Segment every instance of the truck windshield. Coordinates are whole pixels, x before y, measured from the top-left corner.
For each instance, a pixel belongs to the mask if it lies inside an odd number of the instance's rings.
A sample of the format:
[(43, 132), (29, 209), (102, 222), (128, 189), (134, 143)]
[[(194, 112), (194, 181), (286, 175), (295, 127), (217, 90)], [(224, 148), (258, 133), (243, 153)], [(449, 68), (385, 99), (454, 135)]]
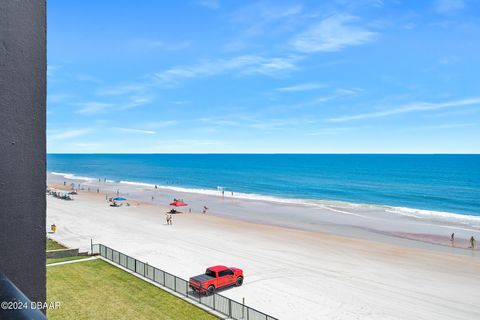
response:
[(207, 269), (205, 273), (207, 276), (216, 277), (216, 276), (215, 272), (209, 269)]

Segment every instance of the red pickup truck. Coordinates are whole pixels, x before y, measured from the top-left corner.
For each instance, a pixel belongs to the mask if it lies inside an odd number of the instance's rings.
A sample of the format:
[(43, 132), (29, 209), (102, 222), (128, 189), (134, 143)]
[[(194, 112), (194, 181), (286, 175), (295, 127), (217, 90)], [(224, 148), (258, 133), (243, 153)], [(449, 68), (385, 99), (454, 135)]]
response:
[(195, 291), (201, 293), (214, 293), (216, 289), (232, 285), (240, 286), (243, 282), (243, 272), (241, 269), (232, 267), (230, 268), (223, 266), (219, 265), (217, 266), (213, 266), (207, 269), (206, 270), (205, 274), (198, 275), (189, 279), (189, 286)]

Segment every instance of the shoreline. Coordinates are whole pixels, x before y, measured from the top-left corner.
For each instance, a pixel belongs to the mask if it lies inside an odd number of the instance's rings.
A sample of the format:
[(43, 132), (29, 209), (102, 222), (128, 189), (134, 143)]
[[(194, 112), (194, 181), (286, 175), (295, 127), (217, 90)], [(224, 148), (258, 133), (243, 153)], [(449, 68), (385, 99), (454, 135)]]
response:
[[(118, 189), (120, 195), (145, 204), (159, 205), (169, 203), (174, 198), (182, 198), (191, 204), (190, 208), (200, 212), (204, 205), (209, 207), (208, 214), (260, 224), (269, 225), (308, 231), (321, 232), (361, 239), (372, 240), (413, 247), (418, 247), (445, 252), (452, 252), (469, 255), (468, 240), (471, 234), (478, 240), (480, 236), (480, 227), (476, 227), (477, 219), (480, 226), (480, 217), (467, 216), (466, 220), (475, 222), (475, 226), (466, 225), (464, 221), (460, 222), (447, 220), (429, 219), (429, 216), (420, 218), (414, 215), (397, 215), (391, 212), (392, 207), (376, 205), (362, 205), (336, 201), (323, 201), (322, 205), (311, 206), (299, 200), (293, 199), (294, 203), (282, 201), (278, 202), (267, 199), (249, 199), (226, 196), (222, 197), (219, 191), (215, 194), (200, 194), (188, 192), (186, 188), (159, 186), (155, 190), (155, 185), (151, 184), (130, 182), (126, 183), (100, 180), (86, 177), (79, 177), (70, 174), (48, 173), (48, 182), (61, 184), (65, 180), (67, 187), (72, 183), (94, 193), (98, 187), (100, 193), (115, 196)], [(450, 235), (454, 231), (456, 235), (454, 245), (450, 241)], [(269, 214), (268, 211), (275, 211), (277, 215)], [(456, 214), (451, 214), (455, 216), (464, 216)]]
[[(340, 206), (381, 209), (391, 212), (393, 214), (405, 215), (420, 219), (425, 219), (430, 217), (448, 222), (468, 225), (468, 223), (474, 223), (473, 227), (477, 227), (480, 231), (480, 215), (472, 215), (453, 212), (397, 206), (393, 205), (355, 202), (340, 200), (315, 199), (309, 198), (290, 198), (285, 196), (265, 195), (255, 193), (233, 192), (229, 190), (225, 192), (224, 198), (252, 201), (263, 201), (278, 204), (290, 204), (306, 206), (317, 206), (321, 207), (328, 206)], [(111, 180), (104, 180), (108, 183), (120, 186), (124, 185), (145, 188), (157, 188), (166, 191), (217, 197), (222, 197), (221, 190), (177, 186), (163, 185), (151, 183), (121, 180), (117, 181)], [(86, 183), (105, 182), (100, 178), (78, 176), (74, 174), (49, 171), (48, 175), (62, 177), (67, 180)]]

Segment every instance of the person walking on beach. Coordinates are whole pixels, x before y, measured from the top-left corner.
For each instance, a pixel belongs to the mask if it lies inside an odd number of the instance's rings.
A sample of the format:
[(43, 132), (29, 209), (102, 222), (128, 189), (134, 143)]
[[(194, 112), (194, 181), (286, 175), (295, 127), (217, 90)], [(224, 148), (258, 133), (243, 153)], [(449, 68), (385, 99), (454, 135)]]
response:
[(474, 237), (472, 235), (470, 239), (470, 244), (471, 244), (470, 248), (474, 249), (476, 241)]
[(455, 233), (452, 233), (451, 236), (450, 240), (453, 244), (454, 240)]

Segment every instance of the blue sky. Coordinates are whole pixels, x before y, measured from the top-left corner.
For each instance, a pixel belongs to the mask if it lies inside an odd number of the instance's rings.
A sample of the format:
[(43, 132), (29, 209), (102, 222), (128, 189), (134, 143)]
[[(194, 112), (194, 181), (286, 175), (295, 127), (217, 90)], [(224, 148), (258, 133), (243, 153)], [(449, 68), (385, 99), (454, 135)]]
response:
[(47, 122), (48, 152), (53, 153), (466, 153), (480, 153), (480, 0), (444, 0), (402, 1), (398, 0), (264, 1), (189, 0), (183, 1), (71, 1), (49, 0), (48, 5), (48, 75)]

